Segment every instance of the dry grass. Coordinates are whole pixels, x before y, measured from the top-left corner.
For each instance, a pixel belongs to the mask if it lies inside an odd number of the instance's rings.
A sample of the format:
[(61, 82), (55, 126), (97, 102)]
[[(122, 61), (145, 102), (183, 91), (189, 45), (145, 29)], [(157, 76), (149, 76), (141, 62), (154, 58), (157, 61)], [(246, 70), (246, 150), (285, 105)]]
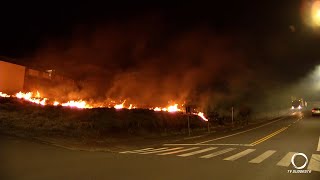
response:
[[(96, 109), (77, 109), (61, 107), (47, 106), (44, 107), (15, 99), (7, 98), (0, 98), (0, 130), (13, 132), (17, 131), (34, 134), (57, 135), (79, 137), (104, 137), (111, 136), (115, 137), (132, 136), (157, 136), (187, 133), (187, 115), (180, 113), (155, 112), (151, 110), (145, 110), (141, 109), (129, 110), (126, 109), (118, 110), (106, 108)], [(194, 131), (205, 131), (207, 124), (197, 116), (190, 117), (191, 127)]]

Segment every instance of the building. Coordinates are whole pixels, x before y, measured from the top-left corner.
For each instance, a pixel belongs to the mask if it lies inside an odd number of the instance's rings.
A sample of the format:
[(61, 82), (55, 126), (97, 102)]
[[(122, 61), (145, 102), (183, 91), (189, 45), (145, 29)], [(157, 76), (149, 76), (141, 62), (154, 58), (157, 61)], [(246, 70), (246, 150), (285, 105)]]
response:
[(9, 93), (7, 94), (12, 94), (23, 90), (24, 86), (24, 82), (25, 78), (26, 67), (19, 65), (3, 61), (0, 61), (0, 92)]
[(20, 65), (5, 61), (0, 60), (0, 91), (8, 94), (12, 94), (16, 93), (20, 91), (31, 91), (35, 89), (47, 88), (63, 83), (68, 84), (72, 84), (76, 83), (72, 79), (56, 74), (54, 70), (50, 70), (42, 71), (29, 68), (25, 66)]

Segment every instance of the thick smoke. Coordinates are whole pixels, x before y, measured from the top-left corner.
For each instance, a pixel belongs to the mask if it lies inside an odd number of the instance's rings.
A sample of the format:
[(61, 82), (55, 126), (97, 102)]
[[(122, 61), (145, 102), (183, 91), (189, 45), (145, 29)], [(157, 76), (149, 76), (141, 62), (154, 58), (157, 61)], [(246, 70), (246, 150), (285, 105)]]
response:
[(252, 90), (256, 82), (252, 71), (249, 67), (246, 55), (242, 51), (241, 39), (235, 36), (216, 34), (205, 25), (200, 25), (178, 29), (164, 23), (162, 19), (157, 16), (152, 16), (151, 18), (142, 20), (134, 20), (106, 25), (96, 25), (89, 27), (76, 27), (71, 37), (55, 41), (49, 40), (36, 52), (33, 58), (33, 65), (54, 68), (56, 72), (75, 79), (77, 83), (67, 90), (73, 89), (68, 93), (60, 86), (54, 89), (46, 89), (47, 92), (54, 92), (53, 96), (77, 99), (96, 100), (105, 100), (109, 98), (117, 100), (126, 100), (131, 103), (146, 107), (166, 105), (171, 102), (182, 103), (191, 103), (205, 108), (208, 104), (215, 106), (222, 104), (229, 105), (242, 101), (242, 103), (249, 102)]

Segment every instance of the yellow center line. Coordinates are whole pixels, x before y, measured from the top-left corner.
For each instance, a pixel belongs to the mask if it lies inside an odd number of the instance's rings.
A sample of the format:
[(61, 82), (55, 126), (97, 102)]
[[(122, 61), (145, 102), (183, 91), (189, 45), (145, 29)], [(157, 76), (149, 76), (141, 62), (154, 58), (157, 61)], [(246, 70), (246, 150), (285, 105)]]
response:
[(274, 136), (283, 131), (284, 129), (283, 128), (277, 131), (262, 138), (252, 143), (251, 144), (251, 145), (255, 145), (260, 143), (268, 139), (269, 139)]
[(220, 137), (213, 139), (208, 140), (201, 142), (195, 144), (204, 144), (209, 142), (218, 140), (223, 139), (234, 136), (241, 134), (257, 129), (268, 125), (279, 121), (287, 118), (288, 117), (283, 117), (281, 118), (280, 118), (276, 120), (269, 122), (265, 124), (263, 124), (259, 126), (249, 129), (242, 131), (232, 134)]
[(250, 145), (254, 146), (263, 142), (282, 132), (288, 128), (289, 127), (284, 127), (280, 129), (262, 138), (250, 144)]

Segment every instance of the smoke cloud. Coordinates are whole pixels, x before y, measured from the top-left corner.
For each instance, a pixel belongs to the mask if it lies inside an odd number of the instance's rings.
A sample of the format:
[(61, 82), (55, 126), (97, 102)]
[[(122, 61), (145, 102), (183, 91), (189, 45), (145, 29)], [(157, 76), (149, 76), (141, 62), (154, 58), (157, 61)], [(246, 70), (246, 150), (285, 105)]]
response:
[(92, 100), (104, 100), (108, 99), (125, 100), (130, 103), (148, 107), (166, 105), (171, 102), (196, 104), (204, 108), (209, 104), (213, 106), (223, 105), (230, 105), (236, 103), (248, 103), (259, 94), (258, 79), (256, 78), (247, 56), (244, 52), (242, 39), (235, 35), (216, 33), (204, 24), (179, 29), (165, 23), (162, 17), (156, 16), (150, 16), (150, 18), (139, 18), (111, 24), (97, 24), (90, 26), (75, 27), (71, 37), (57, 40), (46, 40), (32, 58), (35, 66), (47, 67), (55, 69), (57, 73), (75, 79), (77, 83), (71, 87), (65, 88), (63, 84), (52, 89), (44, 89), (47, 93), (57, 97), (66, 98)]

